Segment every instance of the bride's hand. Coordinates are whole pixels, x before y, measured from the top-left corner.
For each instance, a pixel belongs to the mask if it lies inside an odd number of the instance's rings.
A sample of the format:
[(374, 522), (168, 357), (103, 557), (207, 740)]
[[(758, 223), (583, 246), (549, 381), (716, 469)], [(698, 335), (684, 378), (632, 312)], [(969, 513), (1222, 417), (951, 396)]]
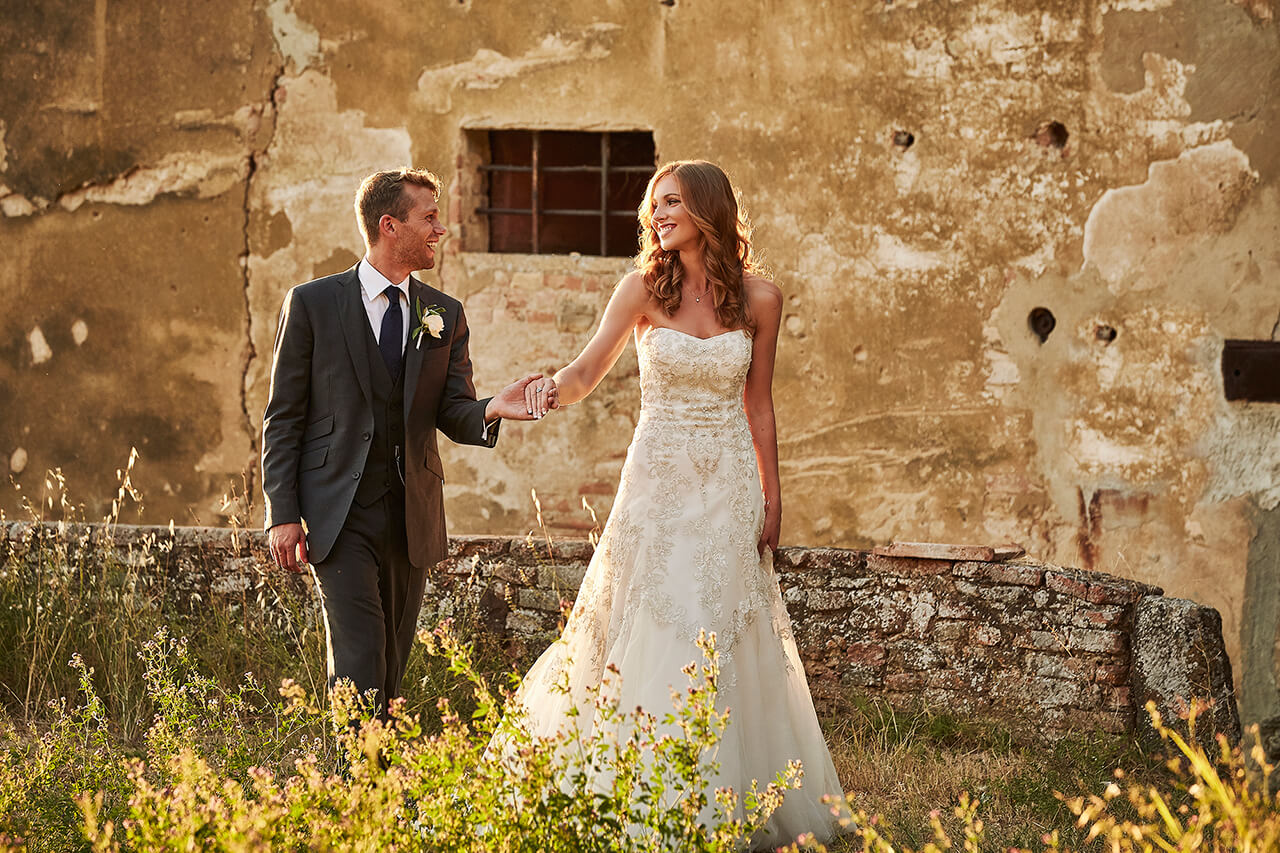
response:
[(762, 555), (766, 546), (776, 552), (778, 546), (781, 523), (781, 507), (780, 502), (774, 502), (766, 501), (764, 508), (764, 522), (761, 536), (758, 546), (758, 553)]
[(529, 383), (525, 388), (525, 398), (526, 408), (530, 416), (534, 419), (540, 419), (550, 410), (558, 408), (558, 388), (554, 378), (548, 376)]
[(532, 373), (505, 387), (489, 401), (484, 416), (486, 422), (496, 418), (511, 420), (534, 420), (533, 406), (527, 404), (527, 399), (533, 386), (539, 383), (548, 381), (539, 373)]

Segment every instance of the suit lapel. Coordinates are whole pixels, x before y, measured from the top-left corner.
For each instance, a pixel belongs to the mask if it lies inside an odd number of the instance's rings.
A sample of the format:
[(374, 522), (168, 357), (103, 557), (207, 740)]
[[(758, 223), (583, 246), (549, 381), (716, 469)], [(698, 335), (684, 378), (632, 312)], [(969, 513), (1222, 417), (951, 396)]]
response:
[(371, 380), (369, 358), (365, 341), (370, 335), (368, 315), (365, 309), (357, 270), (358, 266), (351, 269), (338, 291), (338, 310), (348, 350), (363, 394), (367, 402), (372, 402)]
[(418, 325), (417, 309), (419, 305), (425, 306), (428, 302), (425, 286), (415, 278), (411, 277), (408, 290), (409, 300), (409, 323), (410, 337), (407, 342), (405, 384), (405, 405), (404, 409), (406, 416), (411, 412), (423, 361), (423, 357), (421, 336), (415, 341), (412, 337), (413, 331)]

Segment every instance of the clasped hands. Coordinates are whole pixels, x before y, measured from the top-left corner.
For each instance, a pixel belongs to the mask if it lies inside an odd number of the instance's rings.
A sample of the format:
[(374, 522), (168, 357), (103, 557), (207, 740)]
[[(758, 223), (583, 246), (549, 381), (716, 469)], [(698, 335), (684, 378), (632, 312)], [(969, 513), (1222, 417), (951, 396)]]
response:
[(486, 420), (492, 417), (499, 417), (510, 420), (535, 420), (540, 419), (553, 409), (559, 408), (558, 388), (554, 378), (538, 373), (528, 375), (505, 388), (492, 398), (486, 410)]

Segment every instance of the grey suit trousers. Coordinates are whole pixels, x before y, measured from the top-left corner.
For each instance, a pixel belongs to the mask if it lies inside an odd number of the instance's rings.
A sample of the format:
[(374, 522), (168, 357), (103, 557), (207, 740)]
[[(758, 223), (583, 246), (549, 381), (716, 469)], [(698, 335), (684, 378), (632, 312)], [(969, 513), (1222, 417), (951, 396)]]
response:
[(350, 679), (361, 694), (376, 690), (374, 709), (385, 718), (388, 700), (398, 697), (410, 650), (413, 646), (426, 576), (425, 569), (413, 566), (409, 560), (403, 497), (389, 493), (365, 508), (354, 502), (328, 556), (311, 567), (323, 604), (330, 689), (338, 679)]

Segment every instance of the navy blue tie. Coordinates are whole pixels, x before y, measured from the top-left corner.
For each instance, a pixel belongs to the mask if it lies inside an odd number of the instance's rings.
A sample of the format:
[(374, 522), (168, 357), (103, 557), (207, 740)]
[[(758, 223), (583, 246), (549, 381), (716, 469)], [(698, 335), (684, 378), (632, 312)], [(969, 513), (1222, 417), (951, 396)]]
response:
[(400, 300), (400, 290), (394, 286), (388, 286), (383, 292), (389, 301), (389, 306), (382, 319), (379, 346), (382, 356), (393, 381), (399, 376), (403, 361), (403, 316)]

